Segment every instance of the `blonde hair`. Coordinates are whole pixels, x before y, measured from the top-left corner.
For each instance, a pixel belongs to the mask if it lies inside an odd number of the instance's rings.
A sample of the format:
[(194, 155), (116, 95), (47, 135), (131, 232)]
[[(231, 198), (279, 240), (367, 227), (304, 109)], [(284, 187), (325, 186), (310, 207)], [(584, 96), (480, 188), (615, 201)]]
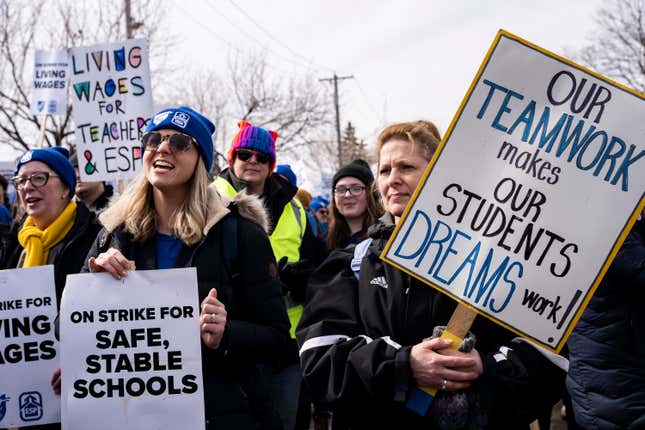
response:
[(380, 153), (384, 144), (393, 139), (398, 139), (412, 143), (416, 143), (426, 159), (430, 160), (439, 146), (441, 139), (439, 131), (435, 124), (430, 121), (424, 120), (417, 120), (417, 121), (394, 124), (387, 127), (378, 135), (376, 146), (376, 152), (377, 158), (380, 163)]
[[(123, 223), (126, 232), (131, 233), (135, 242), (144, 242), (154, 237), (157, 231), (157, 216), (153, 199), (153, 188), (142, 171), (135, 181), (130, 184), (123, 194), (110, 205), (99, 217), (100, 221), (108, 231), (112, 231)], [(200, 157), (194, 173), (189, 182), (184, 201), (173, 215), (171, 225), (173, 234), (178, 237), (187, 245), (193, 245), (202, 239), (204, 229), (208, 220), (208, 213), (213, 203), (209, 197), (208, 186), (208, 177), (203, 160)]]

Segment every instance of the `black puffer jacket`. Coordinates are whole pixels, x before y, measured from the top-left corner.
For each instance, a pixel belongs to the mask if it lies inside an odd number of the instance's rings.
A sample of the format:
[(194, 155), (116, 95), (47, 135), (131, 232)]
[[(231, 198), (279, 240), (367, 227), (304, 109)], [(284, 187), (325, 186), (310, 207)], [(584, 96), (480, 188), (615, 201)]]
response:
[[(359, 282), (349, 265), (354, 255), (354, 246), (334, 251), (312, 276), (309, 284), (308, 299), (297, 333), (304, 378), (310, 387), (315, 400), (331, 402), (341, 421), (349, 428), (369, 428), (434, 429), (433, 412), (422, 418), (406, 408), (405, 404), (415, 386), (410, 367), (410, 353), (412, 346), (431, 336), (434, 325), (446, 325), (457, 304), (453, 300), (380, 260), (379, 256), (394, 228), (387, 214), (370, 229), (369, 235), (373, 240), (361, 262)], [(480, 403), (477, 428), (502, 429), (523, 429), (537, 417), (538, 413), (554, 404), (559, 396), (559, 388), (564, 382), (564, 373), (526, 342), (511, 342), (516, 335), (479, 316), (471, 329), (477, 338), (476, 347), (482, 357), (484, 372), (471, 393)]]
[[(59, 307), (67, 275), (79, 273), (85, 263), (87, 254), (101, 228), (95, 216), (87, 208), (83, 203), (77, 202), (76, 218), (72, 227), (68, 233), (62, 241), (50, 250), (50, 259), (52, 253), (56, 253), (53, 257), (57, 302)], [(15, 247), (8, 262), (8, 268), (16, 268), (20, 262), (23, 248), (16, 240)]]
[[(283, 301), (275, 262), (266, 234), (256, 221), (262, 222), (263, 210), (257, 199), (247, 197), (226, 209), (221, 203), (210, 214), (204, 238), (195, 246), (184, 246), (177, 259), (174, 267), (195, 267), (197, 271), (199, 299), (200, 303), (208, 294), (211, 288), (217, 288), (218, 298), (226, 307), (228, 321), (220, 347), (216, 351), (202, 345), (202, 361), (207, 429), (224, 428), (239, 430), (255, 428), (254, 420), (262, 418), (264, 411), (250, 410), (258, 407), (257, 393), (251, 395), (247, 390), (257, 390), (262, 381), (257, 381), (257, 363), (270, 363), (280, 358), (280, 354), (289, 340), (289, 322)], [(95, 256), (101, 251), (112, 247), (120, 250), (126, 258), (134, 261), (137, 269), (156, 269), (156, 247), (154, 239), (143, 243), (133, 241), (131, 235), (125, 232), (122, 225), (110, 233), (102, 231), (87, 258)], [(225, 240), (230, 240), (230, 233), (224, 233), (224, 217), (236, 217), (237, 229), (237, 257), (230, 263), (224, 252)], [(213, 189), (211, 198), (220, 201)]]
[(634, 226), (569, 338), (570, 367), (567, 379), (567, 388), (570, 394), (577, 423), (586, 429), (645, 429), (645, 220), (641, 220)]

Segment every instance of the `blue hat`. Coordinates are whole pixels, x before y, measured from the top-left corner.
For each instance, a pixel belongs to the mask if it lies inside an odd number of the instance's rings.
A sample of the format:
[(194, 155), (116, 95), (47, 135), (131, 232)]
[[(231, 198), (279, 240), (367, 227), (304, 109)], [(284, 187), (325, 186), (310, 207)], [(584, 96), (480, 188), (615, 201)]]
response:
[(69, 151), (65, 148), (61, 147), (52, 147), (43, 149), (34, 149), (26, 151), (20, 158), (13, 175), (17, 175), (21, 166), (32, 161), (39, 161), (47, 165), (58, 174), (60, 179), (69, 189), (69, 196), (71, 197), (75, 194), (76, 178), (76, 174), (74, 168), (68, 159), (69, 155)]
[(312, 200), (310, 204), (310, 209), (314, 212), (315, 212), (321, 208), (330, 206), (329, 205), (329, 201), (323, 197), (322, 196), (318, 196), (313, 199)]
[(180, 107), (167, 109), (158, 112), (151, 120), (146, 128), (145, 132), (152, 132), (161, 129), (173, 129), (190, 136), (197, 142), (199, 151), (201, 155), (207, 170), (210, 171), (213, 161), (213, 146), (212, 135), (215, 131), (215, 125), (207, 118), (189, 107), (181, 106)]
[(295, 174), (291, 168), (290, 165), (286, 164), (280, 164), (282, 165), (277, 165), (276, 168), (275, 173), (283, 176), (288, 179), (288, 180), (292, 185), (297, 187), (297, 178)]

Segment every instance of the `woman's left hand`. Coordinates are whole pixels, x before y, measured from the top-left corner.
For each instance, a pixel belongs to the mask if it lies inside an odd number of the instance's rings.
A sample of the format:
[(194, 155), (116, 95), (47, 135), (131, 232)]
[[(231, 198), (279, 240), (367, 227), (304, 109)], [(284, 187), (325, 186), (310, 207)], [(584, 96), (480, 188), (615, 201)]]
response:
[(205, 345), (216, 350), (219, 346), (223, 336), (227, 320), (227, 313), (224, 304), (217, 299), (217, 293), (216, 289), (211, 289), (208, 296), (201, 302), (200, 325), (200, 330), (202, 339)]

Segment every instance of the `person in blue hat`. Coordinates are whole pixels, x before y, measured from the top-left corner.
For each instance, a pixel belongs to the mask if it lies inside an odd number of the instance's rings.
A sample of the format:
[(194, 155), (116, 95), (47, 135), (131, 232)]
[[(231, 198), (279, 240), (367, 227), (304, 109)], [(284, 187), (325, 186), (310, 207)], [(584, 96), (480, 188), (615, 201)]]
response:
[[(8, 266), (12, 268), (33, 267), (50, 264), (54, 265), (54, 279), (57, 301), (59, 307), (67, 275), (79, 273), (85, 261), (85, 257), (100, 229), (97, 220), (82, 203), (73, 200), (76, 178), (74, 169), (68, 159), (69, 153), (67, 149), (60, 147), (45, 148), (26, 151), (19, 159), (12, 181), (26, 213), (26, 217), (18, 233), (18, 244), (9, 259)], [(52, 379), (52, 387), (56, 393), (60, 393), (60, 369), (57, 369)], [(29, 427), (35, 429), (60, 429), (60, 424)]]
[[(259, 199), (243, 195), (231, 202), (224, 201), (209, 183), (208, 173), (213, 163), (213, 134), (216, 128), (210, 120), (191, 108), (182, 106), (162, 110), (151, 119), (142, 138), (143, 153), (143, 170), (126, 191), (99, 216), (104, 227), (88, 256), (86, 269), (92, 272), (108, 272), (118, 280), (135, 267), (142, 270), (193, 267), (197, 269), (198, 289), (201, 311), (199, 318), (202, 347), (203, 383), (207, 429), (222, 428), (247, 429), (268, 428), (257, 409), (258, 401), (248, 390), (258, 387), (256, 375), (259, 363), (272, 363), (289, 341), (289, 323), (282, 299), (281, 285), (277, 276), (277, 268), (266, 232), (267, 218)], [(254, 270), (241, 270), (251, 264)]]

